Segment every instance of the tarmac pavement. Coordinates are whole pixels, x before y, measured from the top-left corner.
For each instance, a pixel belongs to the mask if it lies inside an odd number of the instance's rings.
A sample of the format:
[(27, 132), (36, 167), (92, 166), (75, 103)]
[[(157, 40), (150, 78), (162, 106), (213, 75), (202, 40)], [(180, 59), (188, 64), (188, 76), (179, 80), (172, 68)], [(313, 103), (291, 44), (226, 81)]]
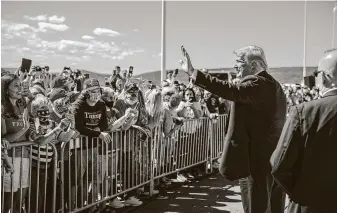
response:
[(133, 212), (142, 213), (243, 213), (242, 202), (241, 204), (240, 188), (237, 182), (231, 182), (225, 179), (218, 174), (211, 174), (213, 175), (204, 177), (200, 180), (196, 180), (195, 182), (183, 184), (179, 187), (175, 187), (165, 190), (165, 194), (161, 193), (161, 195), (152, 199), (148, 202), (134, 210)]

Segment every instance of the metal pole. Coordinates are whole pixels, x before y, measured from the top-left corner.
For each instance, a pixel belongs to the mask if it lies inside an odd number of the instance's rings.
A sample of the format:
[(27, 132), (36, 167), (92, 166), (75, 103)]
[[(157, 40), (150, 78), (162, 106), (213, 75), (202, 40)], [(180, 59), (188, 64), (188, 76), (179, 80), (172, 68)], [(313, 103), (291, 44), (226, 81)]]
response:
[(336, 47), (335, 46), (335, 33), (336, 19), (337, 5), (337, 1), (335, 1), (335, 5), (333, 9), (333, 21), (332, 32), (333, 30), (332, 35), (332, 48)]
[(161, 82), (163, 82), (165, 78), (164, 73), (165, 75), (166, 63), (165, 58), (166, 60), (166, 56), (165, 41), (166, 43), (165, 34), (165, 21), (166, 13), (165, 8), (166, 4), (165, 0), (162, 0), (162, 23), (161, 28), (162, 26), (161, 33)]
[(307, 41), (306, 43), (307, 33), (307, 0), (305, 0), (304, 7), (304, 47), (303, 52), (304, 50), (303, 55), (303, 81), (306, 74), (306, 45)]

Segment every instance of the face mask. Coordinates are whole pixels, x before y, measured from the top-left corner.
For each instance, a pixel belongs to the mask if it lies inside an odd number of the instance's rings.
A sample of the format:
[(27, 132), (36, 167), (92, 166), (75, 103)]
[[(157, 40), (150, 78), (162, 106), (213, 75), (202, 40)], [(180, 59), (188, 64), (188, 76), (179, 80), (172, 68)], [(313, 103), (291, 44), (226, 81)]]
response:
[(101, 97), (101, 94), (99, 93), (93, 93), (89, 94), (89, 101), (93, 103), (97, 103)]
[(177, 98), (173, 97), (171, 97), (169, 101), (171, 107), (174, 108), (178, 106), (179, 104), (179, 100)]
[(112, 108), (114, 104), (114, 102), (112, 101), (105, 101), (105, 103), (107, 107)]
[(62, 115), (63, 114), (66, 112), (67, 112), (69, 105), (64, 104), (61, 100), (58, 100), (54, 102), (55, 109), (58, 113)]

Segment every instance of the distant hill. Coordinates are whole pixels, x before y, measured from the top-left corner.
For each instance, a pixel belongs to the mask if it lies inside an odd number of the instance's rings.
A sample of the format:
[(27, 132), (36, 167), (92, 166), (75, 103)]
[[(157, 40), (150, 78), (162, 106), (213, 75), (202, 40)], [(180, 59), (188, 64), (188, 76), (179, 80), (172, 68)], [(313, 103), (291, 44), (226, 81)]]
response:
[[(281, 83), (301, 83), (302, 79), (302, 72), (303, 68), (301, 67), (282, 67), (278, 68), (270, 68), (268, 71), (273, 77)], [(148, 79), (151, 80), (157, 84), (161, 83), (160, 82), (161, 76), (161, 72), (159, 71), (153, 71), (155, 72), (150, 72), (138, 75), (136, 76), (138, 77), (142, 76), (144, 79)], [(180, 81), (184, 82), (188, 82), (188, 78), (186, 74), (181, 71), (180, 71), (177, 77), (177, 80)], [(215, 68), (213, 69), (208, 69), (211, 71), (220, 71), (222, 70), (227, 71), (231, 71), (236, 72), (234, 68)], [(318, 67), (307, 67), (307, 75), (311, 75), (317, 68)]]
[[(278, 68), (270, 68), (268, 71), (273, 77), (281, 83), (301, 83), (302, 79), (302, 67), (282, 67)], [(143, 77), (143, 79), (147, 79), (153, 81), (156, 85), (160, 84), (161, 75), (161, 71), (152, 71), (154, 72), (142, 73), (144, 74), (135, 75), (135, 77)], [(109, 77), (109, 75), (108, 74), (104, 74), (96, 73), (92, 71), (84, 70), (80, 70), (84, 74), (89, 74), (91, 78), (92, 77), (98, 79), (101, 84), (104, 85), (105, 79), (105, 77)], [(188, 78), (186, 74), (181, 71), (180, 71), (177, 77), (177, 80), (186, 83), (188, 82)], [(227, 71), (236, 71), (232, 68), (214, 68), (208, 70), (214, 71), (218, 71), (222, 70)], [(317, 68), (318, 67), (307, 67), (307, 75), (309, 75), (313, 73)], [(12, 73), (17, 69), (13, 68), (4, 68), (4, 69), (9, 71)]]

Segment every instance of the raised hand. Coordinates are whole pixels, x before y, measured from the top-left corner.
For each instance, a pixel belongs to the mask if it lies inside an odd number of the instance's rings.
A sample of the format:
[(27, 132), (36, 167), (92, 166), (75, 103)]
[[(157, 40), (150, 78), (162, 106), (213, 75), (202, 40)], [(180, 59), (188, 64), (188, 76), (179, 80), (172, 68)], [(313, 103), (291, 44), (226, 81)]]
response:
[(60, 122), (58, 126), (58, 127), (64, 131), (71, 125), (71, 119), (69, 118), (63, 118)]
[(189, 55), (183, 45), (181, 47), (181, 51), (184, 58), (183, 60), (180, 60), (180, 64), (182, 68), (188, 75), (192, 75), (194, 69), (191, 62)]

